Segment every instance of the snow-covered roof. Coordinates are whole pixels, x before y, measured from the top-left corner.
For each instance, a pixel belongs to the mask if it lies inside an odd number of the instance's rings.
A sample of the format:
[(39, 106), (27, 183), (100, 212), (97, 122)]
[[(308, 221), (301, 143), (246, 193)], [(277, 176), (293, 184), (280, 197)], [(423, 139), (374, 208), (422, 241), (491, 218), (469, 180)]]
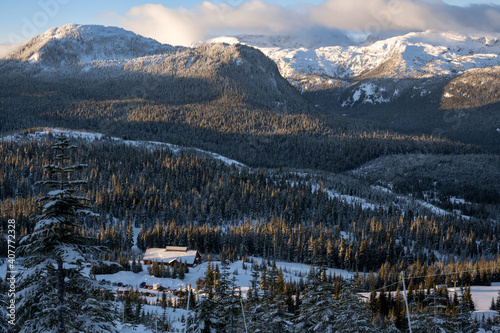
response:
[(180, 251), (168, 251), (164, 248), (151, 248), (146, 250), (143, 260), (159, 261), (166, 262), (170, 262), (174, 260), (181, 261), (181, 259), (183, 263), (193, 264), (195, 260), (197, 252), (196, 250)]
[(175, 246), (167, 246), (166, 249), (166, 251), (172, 251), (185, 252), (187, 251), (187, 247)]

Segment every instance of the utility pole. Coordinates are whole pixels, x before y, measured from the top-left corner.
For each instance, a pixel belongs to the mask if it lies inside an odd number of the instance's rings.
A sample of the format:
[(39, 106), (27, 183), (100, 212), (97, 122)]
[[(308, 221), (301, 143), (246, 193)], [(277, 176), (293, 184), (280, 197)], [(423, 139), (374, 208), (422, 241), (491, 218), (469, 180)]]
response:
[(407, 295), (405, 284), (404, 275), (404, 271), (401, 271), (401, 275), (403, 286), (405, 302), (407, 314), (409, 328), (409, 332), (412, 333), (411, 323), (410, 316), (409, 308), (408, 304)]
[[(435, 286), (434, 295), (434, 322), (436, 326), (437, 321), (437, 317), (436, 313), (437, 313), (436, 303), (437, 285)], [(434, 330), (436, 330), (436, 327), (434, 327)]]
[(242, 300), (240, 298), (240, 302), (242, 310), (244, 322), (245, 330), (246, 333), (248, 333), (246, 321), (245, 317), (245, 313)]
[[(188, 292), (187, 305), (187, 309), (185, 310), (189, 311), (189, 303), (191, 290), (189, 286), (188, 288)], [(188, 332), (187, 331), (188, 318), (188, 314), (186, 314), (185, 327), (184, 333)]]
[(122, 322), (125, 323), (125, 301), (123, 297), (122, 298), (122, 310), (123, 308), (122, 315)]

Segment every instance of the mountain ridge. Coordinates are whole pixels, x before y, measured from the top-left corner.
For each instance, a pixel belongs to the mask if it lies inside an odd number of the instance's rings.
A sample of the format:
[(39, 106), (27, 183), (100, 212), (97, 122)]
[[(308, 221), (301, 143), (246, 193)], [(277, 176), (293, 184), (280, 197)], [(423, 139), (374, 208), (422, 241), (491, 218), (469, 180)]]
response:
[[(252, 47), (236, 44), (204, 44), (194, 48), (178, 47), (163, 44), (117, 27), (107, 27), (96, 25), (85, 25), (69, 24), (64, 26), (53, 28), (38, 36), (34, 37), (4, 58), (0, 70), (8, 75), (17, 72), (24, 72), (30, 76), (38, 77), (45, 81), (59, 81), (63, 78), (73, 79), (78, 78), (79, 82), (96, 81), (93, 85), (100, 88), (98, 92), (90, 86), (95, 93), (106, 93), (119, 96), (127, 94), (126, 90), (134, 92), (130, 97), (152, 97), (162, 100), (166, 95), (161, 92), (171, 88), (173, 81), (191, 81), (192, 90), (183, 98), (183, 102), (202, 100), (212, 100), (232, 91), (241, 91), (245, 101), (258, 104), (265, 100), (275, 100), (265, 106), (273, 109), (280, 108), (289, 108), (288, 100), (299, 105), (306, 111), (309, 107), (307, 101), (298, 95), (295, 90), (280, 74), (274, 62)], [(135, 86), (113, 93), (117, 84), (111, 87), (105, 83), (116, 78)], [(242, 77), (261, 83), (257, 85)]]
[(496, 111), (499, 104), (500, 82), (498, 71), (500, 64), (500, 35), (483, 36), (431, 31), (424, 31), (398, 36), (377, 38), (372, 36), (364, 42), (340, 46), (310, 45), (310, 49), (302, 45), (279, 45), (279, 39), (268, 36), (247, 38), (247, 36), (217, 39), (213, 41), (242, 42), (258, 48), (277, 63), (281, 74), (309, 100), (324, 112), (356, 119), (374, 121), (399, 132), (413, 134), (422, 133), (447, 137), (453, 140), (477, 144), (490, 151), (498, 152), (500, 145), (500, 114)]
[[(346, 44), (344, 39), (340, 38), (338, 45), (313, 44), (308, 47), (300, 44), (294, 47), (286, 43), (279, 45), (274, 37), (270, 36), (255, 37), (249, 36), (237, 36), (230, 38), (217, 38), (209, 41), (239, 42), (258, 48), (277, 63), (283, 76), (290, 80), (305, 75), (325, 76), (331, 79), (354, 80), (368, 74), (390, 60), (399, 57), (398, 61), (391, 66), (392, 72), (387, 71), (377, 75), (383, 77), (406, 78), (410, 77), (417, 78), (431, 77), (437, 75), (456, 75), (472, 68), (489, 67), (493, 65), (500, 65), (500, 36), (480, 36), (431, 31), (423, 31), (377, 40), (368, 40), (363, 43)], [(303, 83), (302, 88), (309, 89)], [(275, 41), (270, 44), (269, 40)]]
[(59, 27), (54, 27), (39, 35), (32, 38), (18, 48), (7, 55), (4, 59), (10, 59), (33, 63), (40, 63), (47, 66), (54, 66), (66, 64), (87, 63), (100, 60), (125, 59), (137, 58), (150, 55), (168, 53), (176, 50), (173, 46), (162, 44), (152, 39), (140, 36), (130, 31), (116, 27), (108, 27), (97, 25), (81, 25), (72, 23)]
[[(448, 153), (476, 152), (479, 148), (429, 136), (413, 135), (402, 135), (377, 124), (343, 117), (317, 108), (281, 75), (276, 64), (258, 49), (240, 44), (232, 45), (219, 43), (202, 45), (195, 48), (177, 48), (172, 52), (130, 59), (96, 60), (86, 63), (75, 61), (71, 63), (45, 62), (43, 53), (38, 62), (16, 59), (0, 60), (0, 84), (4, 87), (0, 92), (0, 131), (6, 132), (40, 126), (90, 130), (117, 137), (124, 136), (137, 140), (160, 141), (212, 151), (250, 166), (267, 168), (296, 167), (323, 170), (348, 170), (378, 156), (395, 153), (421, 153), (425, 151)], [(68, 42), (75, 45), (75, 38), (70, 36)], [(67, 54), (55, 52), (64, 60)]]

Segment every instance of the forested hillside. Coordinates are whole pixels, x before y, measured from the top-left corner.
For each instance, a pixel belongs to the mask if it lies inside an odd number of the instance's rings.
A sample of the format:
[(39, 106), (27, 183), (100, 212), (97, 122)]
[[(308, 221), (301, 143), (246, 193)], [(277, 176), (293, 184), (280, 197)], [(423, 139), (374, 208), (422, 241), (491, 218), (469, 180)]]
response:
[[(248, 168), (176, 149), (175, 153), (167, 147), (125, 143), (103, 137), (92, 141), (73, 140), (79, 152), (74, 158), (89, 165), (81, 177), (89, 181), (82, 193), (94, 203), (93, 210), (101, 216), (83, 218), (81, 234), (96, 237), (98, 243), (111, 249), (100, 259), (115, 262), (119, 265), (92, 269), (96, 273), (112, 273), (118, 270), (135, 270), (136, 257), (131, 250), (134, 243), (142, 250), (174, 244), (199, 250), (206, 258), (222, 256), (227, 260), (234, 261), (252, 256), (345, 269), (366, 274), (357, 276), (355, 291), (380, 291), (371, 295), (370, 308), (379, 325), (393, 325), (404, 330), (403, 312), (396, 314), (403, 305), (401, 297), (392, 298), (387, 292), (399, 285), (399, 272), (403, 271), (412, 282), (409, 286), (411, 299), (425, 309), (432, 305), (421, 291), (436, 284), (485, 285), (500, 279), (498, 248), (499, 229), (488, 218), (480, 219), (450, 215), (442, 216), (415, 206), (415, 211), (404, 209), (390, 198), (392, 194), (379, 191), (377, 201), (384, 204), (375, 209), (344, 200), (341, 195), (332, 195), (333, 186), (349, 194), (365, 193), (366, 189), (357, 177), (288, 169), (277, 170)], [(4, 162), (0, 170), (2, 201), (0, 205), (2, 229), (6, 231), (8, 218), (15, 215), (20, 238), (34, 231), (30, 216), (36, 212), (35, 200), (44, 189), (34, 183), (44, 177), (41, 167), (53, 159), (51, 134), (47, 140), (27, 133), (1, 141), (0, 150)], [(247, 307), (256, 311), (264, 304), (278, 306), (293, 294), (300, 295), (301, 302), (292, 302), (284, 309), (283, 330), (288, 317), (298, 326), (311, 305), (305, 305), (313, 297), (327, 297), (326, 293), (312, 297), (313, 289), (318, 283), (335, 291), (329, 306), (333, 306), (353, 288), (340, 278), (311, 272), (306, 281), (276, 285), (279, 272), (271, 267), (252, 265), (256, 275), (266, 276), (267, 282), (261, 282), (256, 299), (249, 299)], [(439, 303), (450, 308), (439, 316), (455, 318), (463, 302), (444, 297)], [(479, 189), (496, 181), (498, 169), (490, 169), (476, 185)], [(494, 165), (498, 162), (495, 157), (465, 155), (468, 160)], [(364, 176), (381, 175), (376, 166), (367, 165), (366, 170), (375, 172)], [(256, 325), (272, 317), (260, 316), (251, 322)], [(7, 243), (2, 240), (0, 247), (1, 255), (6, 255)], [(196, 314), (203, 313), (203, 306), (211, 306), (202, 302), (196, 308)], [(440, 160), (454, 157), (421, 155)], [(214, 281), (205, 280), (204, 288), (209, 288)], [(225, 319), (229, 314), (222, 312), (214, 315)], [(260, 299), (260, 293), (268, 294), (269, 300)], [(393, 186), (394, 191), (403, 185), (401, 181)], [(352, 299), (349, 306), (356, 306), (358, 300)], [(136, 240), (133, 231), (141, 228)], [(220, 308), (220, 302), (210, 303), (216, 308)], [(367, 325), (374, 328), (374, 322), (368, 320)], [(178, 306), (182, 306), (183, 298), (179, 298)], [(367, 308), (359, 308), (367, 315)], [(410, 160), (403, 169), (413, 164)], [(420, 215), (419, 210), (431, 215)], [(193, 323), (201, 319), (194, 316)]]
[[(224, 248), (231, 248), (237, 256), (254, 255), (297, 262), (314, 263), (321, 259), (329, 266), (364, 271), (377, 270), (386, 262), (393, 265), (403, 262), (409, 264), (416, 261), (434, 263), (437, 253), (445, 258), (460, 258), (467, 261), (486, 257), (496, 261), (498, 230), (488, 219), (462, 218), (451, 216), (419, 216), (418, 212), (402, 211), (403, 207), (392, 204), (374, 210), (344, 201), (340, 196), (330, 195), (328, 177), (315, 175), (297, 177), (288, 171), (257, 170), (227, 165), (218, 161), (186, 153), (176, 155), (164, 148), (155, 149), (118, 145), (112, 141), (100, 140), (82, 144), (78, 158), (90, 166), (83, 176), (89, 183), (85, 193), (95, 204), (95, 211), (101, 215), (100, 220), (88, 220), (88, 232), (97, 235), (101, 242), (109, 246), (116, 255), (130, 248), (132, 241), (126, 231), (130, 224), (143, 229), (136, 244), (144, 250), (148, 247), (163, 247), (173, 242), (208, 253), (219, 253)], [(51, 157), (48, 148), (51, 141), (18, 141), (2, 141), (1, 150), (4, 160), (2, 168), (1, 208), (4, 224), (9, 216), (16, 216), (23, 234), (31, 232), (29, 218), (35, 208), (34, 201), (41, 189), (33, 185), (36, 180), (43, 178), (42, 170), (36, 166), (46, 164)], [(360, 193), (359, 183), (344, 177), (344, 193)], [(491, 183), (490, 179), (486, 174), (482, 184)], [(7, 251), (4, 243), (1, 251)]]

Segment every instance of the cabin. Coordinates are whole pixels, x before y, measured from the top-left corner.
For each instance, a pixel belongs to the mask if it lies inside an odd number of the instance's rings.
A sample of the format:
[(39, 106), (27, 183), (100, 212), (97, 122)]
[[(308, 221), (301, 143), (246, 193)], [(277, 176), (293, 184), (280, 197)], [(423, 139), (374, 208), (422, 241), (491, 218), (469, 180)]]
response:
[(146, 265), (150, 265), (155, 261), (164, 263), (170, 266), (178, 265), (181, 261), (189, 267), (194, 267), (202, 263), (202, 259), (200, 253), (196, 250), (188, 250), (187, 247), (173, 246), (168, 246), (165, 248), (153, 248), (147, 249), (145, 254), (143, 258), (143, 263)]

